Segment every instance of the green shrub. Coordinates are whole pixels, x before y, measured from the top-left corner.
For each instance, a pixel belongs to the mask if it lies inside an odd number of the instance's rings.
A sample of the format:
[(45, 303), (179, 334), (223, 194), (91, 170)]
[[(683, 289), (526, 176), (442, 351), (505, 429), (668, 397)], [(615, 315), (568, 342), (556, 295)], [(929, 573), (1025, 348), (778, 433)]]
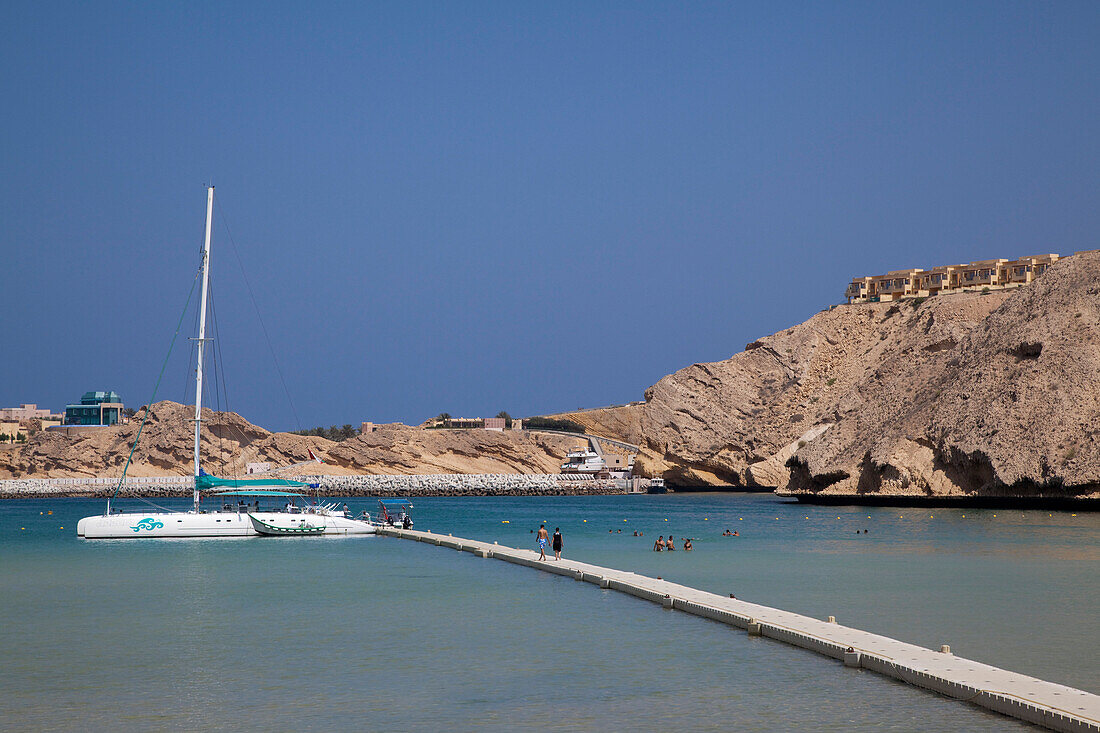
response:
[(586, 433), (585, 428), (581, 425), (571, 420), (536, 416), (523, 419), (523, 425), (525, 429), (537, 429), (556, 430), (569, 432)]

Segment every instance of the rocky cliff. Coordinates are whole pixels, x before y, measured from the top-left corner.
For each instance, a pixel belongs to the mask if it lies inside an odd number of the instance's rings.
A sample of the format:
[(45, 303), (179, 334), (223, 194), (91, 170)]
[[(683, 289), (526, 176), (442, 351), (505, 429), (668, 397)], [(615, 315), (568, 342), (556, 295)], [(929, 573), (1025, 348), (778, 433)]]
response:
[(837, 306), (801, 324), (752, 343), (729, 360), (690, 366), (664, 378), (645, 392), (645, 404), (563, 414), (596, 432), (643, 445), (640, 467), (679, 485), (775, 486), (788, 493), (938, 496), (1100, 496), (1100, 455), (1095, 440), (1100, 421), (1100, 252), (1088, 252), (1062, 260), (1031, 285), (1016, 290), (961, 294), (908, 301)]
[[(360, 474), (513, 473), (556, 473), (566, 453), (576, 440), (561, 436), (512, 432), (425, 430), (399, 425), (383, 426), (376, 431), (338, 444), (320, 437), (268, 432), (234, 413), (217, 412), (204, 408), (201, 452), (205, 470), (223, 476), (243, 475), (249, 462), (268, 462), (277, 467), (309, 462), (309, 449), (325, 458), (325, 464), (308, 463), (288, 473), (344, 475)], [(141, 412), (127, 424), (73, 433), (33, 431), (25, 444), (0, 446), (0, 479), (100, 477), (119, 476), (143, 416)], [(167, 401), (154, 404), (127, 474), (133, 477), (191, 474), (192, 470), (193, 434), (193, 408)]]

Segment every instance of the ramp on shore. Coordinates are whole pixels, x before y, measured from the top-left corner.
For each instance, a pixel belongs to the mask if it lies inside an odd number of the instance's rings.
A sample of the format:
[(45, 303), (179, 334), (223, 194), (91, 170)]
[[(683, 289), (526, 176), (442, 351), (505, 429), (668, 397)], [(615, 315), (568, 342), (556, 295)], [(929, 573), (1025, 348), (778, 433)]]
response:
[(424, 531), (384, 527), (378, 531), (383, 535), (424, 542), (569, 577), (661, 604), (664, 608), (683, 611), (746, 630), (750, 634), (774, 639), (837, 659), (846, 666), (865, 669), (1015, 718), (1058, 731), (1100, 731), (1100, 696), (1067, 686), (1052, 683), (952, 655), (947, 648), (937, 651), (838, 624), (833, 620), (821, 620), (684, 586), (667, 581), (567, 559), (540, 561), (537, 552)]

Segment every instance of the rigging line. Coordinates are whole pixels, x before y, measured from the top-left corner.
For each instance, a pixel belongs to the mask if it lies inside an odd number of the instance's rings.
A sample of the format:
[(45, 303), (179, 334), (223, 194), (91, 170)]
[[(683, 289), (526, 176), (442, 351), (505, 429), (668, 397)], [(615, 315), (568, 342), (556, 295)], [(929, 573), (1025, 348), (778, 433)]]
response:
[[(222, 412), (222, 400), (224, 396), (224, 365), (222, 361), (223, 356), (220, 339), (220, 333), (216, 311), (216, 299), (214, 295), (214, 282), (210, 281), (210, 307), (213, 329), (215, 336), (211, 344), (211, 352), (212, 368), (214, 375), (213, 381), (214, 398), (218, 413)], [(231, 461), (223, 465), (222, 472), (227, 473), (233, 473), (234, 478), (239, 476), (239, 470), (235, 463)], [(224, 432), (218, 436), (220, 446), (224, 452), (231, 452), (226, 448), (231, 442)], [(228, 401), (226, 397), (225, 411), (228, 412)], [(219, 374), (221, 378), (221, 387), (219, 390)], [(230, 464), (234, 466), (231, 472), (229, 468)], [(232, 429), (227, 421), (226, 426)]]
[[(217, 391), (219, 375), (221, 382), (220, 398), (224, 400), (225, 413), (230, 413), (231, 409), (229, 404), (224, 365), (224, 351), (220, 337), (220, 329), (213, 298), (212, 296), (211, 307), (215, 337), (213, 343), (216, 363), (214, 379), (215, 388)], [(240, 467), (243, 460), (243, 449), (247, 439), (242, 430), (234, 424), (230, 417), (225, 424), (227, 435), (235, 431), (240, 434), (241, 439), (239, 440), (241, 459), (234, 463), (234, 477), (240, 477)], [(229, 438), (225, 437), (221, 443), (224, 450), (225, 444), (231, 442)]]
[(145, 413), (134, 440), (117, 487), (111, 497), (112, 499), (116, 497), (122, 486), (129, 466), (143, 429), (152, 410), (152, 406), (168, 363), (172, 351), (191, 301), (202, 268), (196, 272), (186, 303), (179, 319), (169, 347), (153, 390), (153, 395), (146, 408)]
[(240, 256), (229, 228), (224, 205), (219, 205), (223, 215), (219, 218), (228, 236), (234, 254), (239, 266), (267, 344), (297, 425), (298, 429), (303, 429), (276, 355), (269, 335), (259, 310), (255, 296), (248, 279)]
[(220, 331), (216, 314), (213, 310), (214, 320), (215, 340), (216, 350), (219, 356), (219, 363), (220, 371), (215, 372), (215, 381), (216, 383), (219, 373), (221, 378), (221, 395), (224, 400), (226, 413), (230, 411), (230, 407), (225, 380), (224, 357), (224, 353), (220, 336)]
[(171, 512), (175, 510), (173, 510), (161, 505), (154, 502), (146, 497), (137, 496), (139, 497), (133, 497), (144, 503), (166, 512)]
[[(220, 365), (216, 337), (211, 343), (210, 355), (211, 357), (211, 367), (214, 377), (212, 381), (214, 395), (213, 404), (215, 408), (215, 412), (221, 412), (222, 407), (221, 400), (221, 393), (219, 389), (218, 378)], [(209, 302), (213, 331), (217, 333), (217, 322), (214, 287), (214, 283), (210, 281), (209, 288)]]
[[(188, 385), (194, 378), (197, 367), (197, 340), (193, 340), (189, 349), (187, 369), (184, 375), (183, 384), (180, 393), (180, 404), (187, 405), (189, 399), (188, 394)], [(194, 314), (191, 332), (198, 334), (199, 310), (197, 307)]]

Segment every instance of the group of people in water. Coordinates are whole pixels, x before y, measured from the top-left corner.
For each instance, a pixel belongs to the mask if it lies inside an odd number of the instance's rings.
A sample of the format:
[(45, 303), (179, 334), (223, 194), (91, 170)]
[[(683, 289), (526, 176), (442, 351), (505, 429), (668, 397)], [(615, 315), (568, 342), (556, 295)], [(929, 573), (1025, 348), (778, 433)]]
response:
[[(545, 549), (549, 543), (554, 553), (554, 560), (560, 560), (563, 547), (563, 539), (560, 528), (556, 528), (552, 537), (548, 532), (545, 524), (541, 524), (535, 539), (540, 552), (539, 561), (547, 560)], [(674, 536), (670, 534), (667, 538), (659, 535), (652, 548), (654, 552), (673, 551), (677, 549)], [(693, 538), (681, 538), (681, 546), (684, 551), (693, 551)], [(739, 532), (726, 529), (721, 536), (734, 537), (740, 537)], [(644, 533), (634, 529), (633, 537), (644, 537)], [(608, 533), (622, 533), (621, 529), (609, 529)]]
[[(653, 551), (659, 552), (667, 550), (672, 551), (676, 550), (674, 539), (672, 535), (668, 535), (667, 542), (663, 537), (659, 535), (653, 546)], [(690, 551), (693, 549), (692, 538), (681, 538), (683, 550)]]

